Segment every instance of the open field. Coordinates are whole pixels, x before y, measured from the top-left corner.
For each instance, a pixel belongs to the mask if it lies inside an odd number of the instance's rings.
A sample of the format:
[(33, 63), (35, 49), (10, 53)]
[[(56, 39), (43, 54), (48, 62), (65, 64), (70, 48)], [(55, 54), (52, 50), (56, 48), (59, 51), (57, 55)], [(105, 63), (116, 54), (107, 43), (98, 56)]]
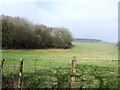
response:
[[(4, 59), (6, 60), (4, 64), (3, 70), (3, 74), (4, 82), (3, 86), (6, 87), (5, 82), (6, 84), (6, 80), (12, 79), (15, 74), (14, 80), (15, 83), (17, 80), (18, 71), (19, 67), (19, 60), (21, 57), (24, 58), (23, 79), (23, 87), (28, 87), (33, 88), (38, 87), (48, 87), (50, 88), (54, 86), (55, 87), (67, 87), (69, 82), (69, 77), (71, 65), (72, 56), (76, 56), (77, 63), (77, 67), (76, 80), (75, 87), (90, 88), (114, 88), (118, 87), (118, 85), (117, 81), (119, 80), (118, 75), (118, 62), (113, 60), (118, 60), (118, 53), (117, 46), (113, 44), (93, 43), (73, 43), (73, 47), (69, 49), (49, 49), (29, 50), (3, 50), (2, 53)], [(109, 60), (107, 61), (95, 61), (97, 60)], [(8, 81), (7, 83), (9, 87), (9, 84), (12, 82)]]
[(69, 49), (44, 49), (40, 50), (42, 49), (34, 50), (3, 50), (2, 55), (3, 53), (3, 58), (10, 59), (20, 59), (18, 58), (22, 57), (26, 59), (40, 59), (44, 60), (48, 59), (57, 60), (62, 60), (60, 59), (65, 60), (65, 59), (70, 60), (72, 56), (76, 56), (78, 58), (76, 59), (83, 60), (114, 60), (118, 59), (118, 51), (116, 45), (110, 44), (94, 43), (73, 43), (73, 48)]
[(59, 61), (64, 61), (64, 62), (66, 61), (67, 62), (72, 60), (72, 56), (76, 56), (77, 62), (83, 63), (87, 63), (87, 65), (90, 60), (91, 63), (90, 64), (102, 65), (113, 66), (117, 65), (117, 62), (104, 62), (106, 61), (98, 62), (100, 63), (93, 61), (96, 60), (118, 60), (118, 49), (116, 45), (112, 44), (93, 43), (73, 43), (74, 46), (72, 48), (68, 49), (46, 49), (30, 50), (3, 50), (2, 54), (4, 59), (11, 60), (19, 60), (21, 57), (25, 59), (23, 60), (29, 61), (26, 63), (34, 63), (32, 62), (36, 59), (43, 61), (45, 64), (46, 66), (46, 61), (54, 61), (54, 60), (60, 63)]

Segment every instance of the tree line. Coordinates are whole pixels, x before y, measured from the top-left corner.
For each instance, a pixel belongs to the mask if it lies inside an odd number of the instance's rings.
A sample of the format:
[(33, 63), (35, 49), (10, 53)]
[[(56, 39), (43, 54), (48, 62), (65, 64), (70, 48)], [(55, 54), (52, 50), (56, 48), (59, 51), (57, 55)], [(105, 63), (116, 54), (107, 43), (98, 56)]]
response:
[(118, 48), (119, 50), (120, 48), (120, 42), (119, 40), (117, 44)]
[(32, 49), (49, 48), (70, 48), (72, 44), (71, 42), (72, 40), (73, 39), (71, 34), (67, 28), (52, 27), (48, 27), (44, 25), (38, 24), (34, 24), (24, 18), (19, 17), (15, 17), (7, 16), (2, 15), (0, 19), (2, 23), (2, 48), (7, 49)]
[(98, 39), (93, 39), (81, 38), (75, 38), (74, 41), (77, 42), (92, 42), (97, 43), (101, 43), (104, 42)]

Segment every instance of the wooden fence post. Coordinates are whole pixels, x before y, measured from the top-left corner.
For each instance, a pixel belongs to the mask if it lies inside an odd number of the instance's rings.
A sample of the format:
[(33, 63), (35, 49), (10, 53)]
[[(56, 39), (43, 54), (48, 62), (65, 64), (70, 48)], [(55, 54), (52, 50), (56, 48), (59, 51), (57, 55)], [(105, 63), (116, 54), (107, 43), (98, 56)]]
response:
[(1, 72), (2, 70), (5, 59), (3, 59), (1, 65)]
[(19, 73), (18, 84), (18, 88), (22, 88), (22, 78), (23, 66), (23, 58), (21, 58), (20, 61)]
[(37, 63), (37, 59), (35, 59), (35, 77), (36, 75), (36, 69)]
[(1, 62), (0, 69), (0, 90), (2, 90), (2, 77), (3, 69), (3, 65), (5, 60), (4, 58)]
[(72, 62), (72, 65), (70, 77), (69, 88), (73, 88), (74, 86), (75, 80), (76, 68), (76, 60), (74, 55)]

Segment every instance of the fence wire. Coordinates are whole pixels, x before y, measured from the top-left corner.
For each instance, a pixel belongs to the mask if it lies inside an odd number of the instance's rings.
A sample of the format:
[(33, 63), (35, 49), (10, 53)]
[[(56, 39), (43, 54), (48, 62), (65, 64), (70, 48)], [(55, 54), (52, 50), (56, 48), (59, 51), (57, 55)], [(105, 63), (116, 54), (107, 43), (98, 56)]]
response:
[[(48, 59), (50, 60), (32, 59), (24, 59), (23, 66), (23, 87), (39, 87), (37, 88), (46, 87), (50, 88), (53, 87), (68, 87), (72, 65), (71, 67), (71, 60), (54, 60)], [(92, 88), (97, 87), (103, 87), (101, 88), (110, 87), (117, 87), (115, 81), (118, 82), (120, 79), (120, 75), (118, 75), (118, 70), (119, 65), (116, 64), (111, 67), (111, 63), (114, 62), (119, 62), (120, 60), (88, 60), (84, 61), (80, 60), (77, 60), (76, 71), (76, 76), (75, 74), (76, 79), (75, 82), (80, 82), (79, 83), (79, 86), (78, 83), (75, 84), (75, 87), (79, 87), (77, 86), (88, 88), (88, 87), (89, 86), (84, 83), (86, 83), (90, 84), (89, 88), (90, 87)], [(7, 86), (14, 87), (16, 86), (14, 85), (10, 85), (10, 83), (17, 83), (17, 80), (19, 71), (20, 61), (18, 60), (13, 59), (9, 60), (5, 60), (3, 67), (3, 87), (9, 87)], [(99, 66), (101, 65), (95, 65), (91, 63), (94, 62), (111, 62), (110, 64)], [(91, 85), (90, 80), (91, 82), (95, 83), (95, 85)], [(102, 82), (106, 83), (106, 84), (99, 85), (102, 83)], [(88, 66), (86, 63), (81, 63), (84, 62), (88, 62)], [(98, 84), (100, 84), (96, 86), (95, 81)], [(8, 81), (9, 79), (13, 81), (13, 82)], [(112, 83), (114, 82), (115, 84)], [(112, 84), (113, 86), (110, 85)], [(66, 83), (63, 83), (64, 82)]]

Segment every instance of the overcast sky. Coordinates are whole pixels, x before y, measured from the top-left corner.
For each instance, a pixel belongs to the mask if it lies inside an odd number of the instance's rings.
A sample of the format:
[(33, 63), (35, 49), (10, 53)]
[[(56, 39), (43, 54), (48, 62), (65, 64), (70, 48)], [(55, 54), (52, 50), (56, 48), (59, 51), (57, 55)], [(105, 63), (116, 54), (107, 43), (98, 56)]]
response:
[(46, 26), (53, 27), (64, 27), (69, 29), (74, 37), (77, 38), (81, 38), (100, 39), (104, 41), (117, 43), (118, 37), (118, 1), (120, 0), (2, 0), (4, 1), (0, 1), (0, 7), (2, 7), (2, 12), (0, 12), (2, 14), (12, 16), (17, 16), (24, 17), (34, 23), (48, 25)]

